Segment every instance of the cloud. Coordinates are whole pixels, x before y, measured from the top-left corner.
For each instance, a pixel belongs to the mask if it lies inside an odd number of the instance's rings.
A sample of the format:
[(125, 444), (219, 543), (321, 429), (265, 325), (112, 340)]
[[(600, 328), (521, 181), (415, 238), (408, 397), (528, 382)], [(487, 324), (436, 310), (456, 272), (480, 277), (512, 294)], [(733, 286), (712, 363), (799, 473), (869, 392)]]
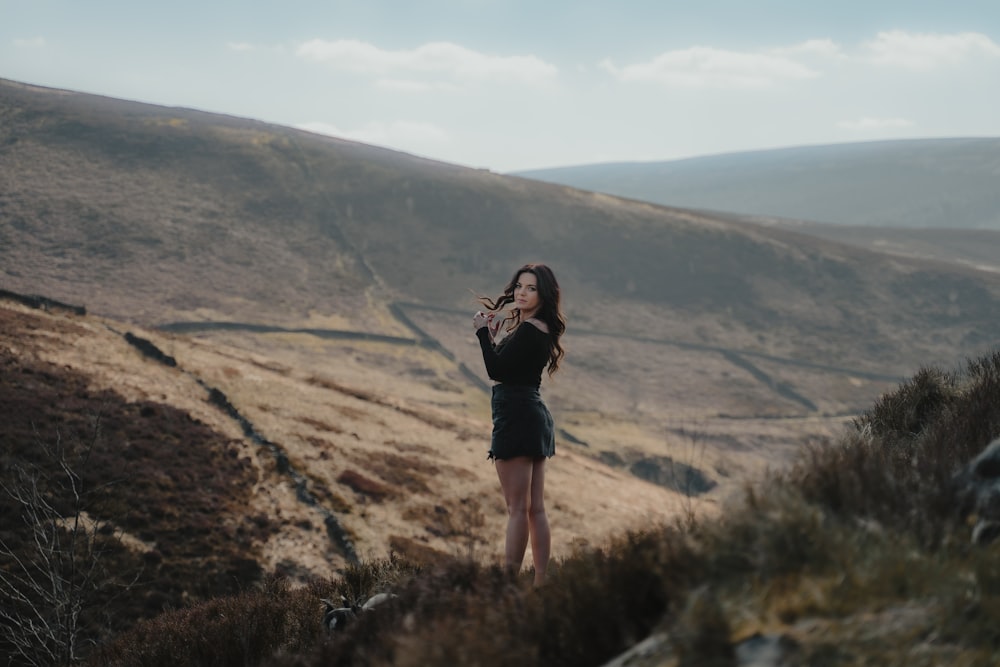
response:
[(666, 52), (649, 61), (617, 67), (609, 59), (601, 63), (601, 67), (622, 81), (633, 82), (651, 82), (684, 87), (739, 88), (757, 88), (768, 87), (782, 82), (814, 78), (820, 76), (818, 72), (791, 58), (774, 52), (760, 53), (738, 52), (706, 47), (693, 47), (688, 49)]
[(913, 33), (896, 30), (879, 32), (873, 39), (847, 49), (830, 39), (811, 39), (796, 44), (754, 51), (736, 51), (700, 46), (665, 52), (650, 60), (618, 67), (609, 59), (599, 65), (621, 81), (658, 83), (670, 86), (700, 88), (764, 88), (785, 82), (811, 79), (821, 76), (828, 65), (849, 63), (865, 66), (873, 64), (927, 71), (935, 67), (957, 65), (976, 59), (1000, 59), (1000, 45), (982, 33), (970, 32), (946, 34)]
[(835, 41), (828, 39), (813, 39), (787, 47), (779, 47), (768, 50), (767, 53), (777, 56), (819, 56), (829, 58), (842, 58), (846, 57), (841, 47)]
[(38, 49), (46, 47), (46, 40), (42, 37), (35, 37), (33, 38), (17, 38), (13, 40), (13, 44), (16, 48), (31, 49)]
[(948, 34), (931, 34), (911, 33), (903, 31), (886, 31), (877, 33), (877, 37), (864, 45), (864, 55), (870, 61), (880, 65), (895, 66), (911, 69), (924, 70), (940, 66), (955, 65), (976, 57), (1000, 58), (1000, 46), (984, 34), (971, 32)]
[(391, 122), (370, 122), (357, 129), (347, 130), (326, 122), (309, 122), (296, 125), (297, 128), (316, 133), (369, 144), (395, 147), (399, 149), (419, 151), (423, 148), (449, 143), (451, 138), (448, 132), (438, 126), (428, 123), (409, 121), (395, 121)]
[(255, 45), (245, 42), (230, 42), (225, 45), (231, 50), (241, 52), (252, 51), (256, 49)]
[(884, 118), (864, 117), (860, 119), (841, 121), (836, 124), (838, 128), (856, 131), (871, 131), (875, 130), (909, 128), (916, 125), (913, 121), (903, 118)]
[(540, 83), (553, 79), (558, 71), (556, 67), (534, 56), (494, 56), (485, 54), (448, 42), (431, 42), (409, 50), (386, 50), (365, 42), (354, 40), (329, 41), (315, 39), (300, 44), (295, 52), (299, 57), (324, 64), (340, 70), (363, 74), (398, 75), (388, 80), (399, 80), (399, 74), (444, 76), (459, 80), (505, 80), (526, 83)]

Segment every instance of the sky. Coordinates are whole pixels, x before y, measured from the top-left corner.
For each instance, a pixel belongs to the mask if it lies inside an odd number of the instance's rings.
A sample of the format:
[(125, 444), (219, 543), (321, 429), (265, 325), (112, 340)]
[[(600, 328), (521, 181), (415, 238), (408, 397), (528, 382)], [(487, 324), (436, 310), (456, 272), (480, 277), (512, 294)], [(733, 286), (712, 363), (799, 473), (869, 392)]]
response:
[(905, 138), (1000, 136), (1000, 0), (507, 0), (170, 0), (0, 0), (0, 78), (169, 106), (179, 106), (261, 120), (386, 147), (450, 163), (500, 172), (606, 162), (667, 160), (758, 149)]

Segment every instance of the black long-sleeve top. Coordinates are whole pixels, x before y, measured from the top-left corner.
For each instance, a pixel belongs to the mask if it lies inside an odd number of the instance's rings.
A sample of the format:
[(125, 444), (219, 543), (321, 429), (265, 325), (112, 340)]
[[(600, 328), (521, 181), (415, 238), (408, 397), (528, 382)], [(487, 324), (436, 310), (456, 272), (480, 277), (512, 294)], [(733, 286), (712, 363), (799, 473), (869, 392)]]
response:
[(491, 379), (506, 384), (539, 387), (543, 370), (550, 358), (550, 336), (531, 323), (523, 322), (507, 337), (495, 346), (490, 339), (487, 327), (483, 326), (476, 331), (482, 351), (487, 373)]

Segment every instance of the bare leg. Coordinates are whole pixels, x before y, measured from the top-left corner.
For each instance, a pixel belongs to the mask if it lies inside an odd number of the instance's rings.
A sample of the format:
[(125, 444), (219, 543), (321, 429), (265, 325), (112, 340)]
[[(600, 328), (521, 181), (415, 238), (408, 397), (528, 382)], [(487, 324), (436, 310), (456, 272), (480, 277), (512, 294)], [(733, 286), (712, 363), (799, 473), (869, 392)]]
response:
[(528, 522), (532, 548), (532, 555), (535, 572), (534, 585), (538, 586), (544, 584), (551, 547), (551, 536), (544, 504), (544, 484), (545, 458), (532, 461), (532, 469), (530, 489), (530, 503), (528, 513)]
[(505, 565), (516, 572), (520, 570), (529, 538), (532, 546), (532, 556), (535, 572), (535, 586), (544, 584), (551, 548), (551, 536), (544, 504), (544, 475), (545, 459), (534, 460), (524, 457), (503, 461), (497, 461), (496, 465), (508, 512), (508, 519), (505, 548)]
[(533, 462), (530, 458), (519, 457), (512, 459), (496, 461), (496, 467), (507, 508), (508, 516), (505, 547), (505, 566), (515, 572), (520, 570), (529, 537), (528, 503), (532, 477)]

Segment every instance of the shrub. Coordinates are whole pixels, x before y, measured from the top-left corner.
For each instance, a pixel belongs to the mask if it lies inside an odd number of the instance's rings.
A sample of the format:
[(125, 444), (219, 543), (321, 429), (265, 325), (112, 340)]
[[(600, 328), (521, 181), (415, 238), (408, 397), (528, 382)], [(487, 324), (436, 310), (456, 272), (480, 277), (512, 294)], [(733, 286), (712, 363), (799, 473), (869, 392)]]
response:
[(291, 591), (283, 581), (272, 579), (261, 588), (234, 595), (216, 598), (188, 608), (167, 612), (153, 619), (140, 622), (113, 642), (95, 651), (90, 657), (87, 664), (104, 666), (169, 667), (180, 664), (218, 667), (240, 667), (255, 664), (278, 650), (301, 652), (313, 644), (321, 632), (321, 618), (317, 601), (304, 590)]
[(258, 587), (233, 595), (215, 598), (189, 607), (164, 613), (155, 618), (141, 622), (92, 654), (87, 664), (98, 666), (164, 667), (183, 664), (218, 667), (241, 667), (260, 664), (275, 655), (307, 655), (326, 640), (327, 632), (323, 627), (321, 598), (360, 600), (375, 592), (390, 590), (418, 571), (414, 566), (392, 555), (388, 559), (372, 561), (351, 567), (337, 581), (319, 580), (306, 587), (291, 589), (285, 580), (271, 577)]
[[(334, 664), (406, 667), (420, 665), (601, 665), (659, 628), (667, 632), (675, 664), (733, 664), (737, 641), (754, 623), (789, 626), (807, 617), (815, 624), (801, 651), (806, 663), (932, 664), (970, 664), (997, 651), (996, 626), (1000, 609), (994, 600), (1000, 585), (994, 550), (976, 551), (961, 540), (944, 539), (968, 528), (956, 521), (952, 474), (997, 435), (1000, 419), (1000, 353), (949, 374), (927, 368), (877, 402), (836, 445), (810, 447), (792, 468), (772, 475), (711, 518), (680, 516), (678, 524), (621, 535), (604, 547), (581, 549), (552, 566), (545, 588), (533, 589), (530, 572), (514, 576), (500, 567), (442, 555), (418, 566), (395, 555), (349, 567), (340, 577), (293, 590), (278, 579), (235, 595), (213, 599), (142, 622), (91, 656), (93, 665), (263, 665), (271, 667), (307, 667)], [(322, 627), (321, 597), (357, 602), (385, 590), (399, 597), (333, 634)], [(890, 644), (873, 634), (872, 617), (885, 611)], [(360, 487), (374, 480), (350, 476)]]
[(1000, 434), (1000, 352), (969, 362), (962, 372), (948, 374), (932, 369), (921, 370), (913, 378), (882, 398), (855, 421), (855, 428), (837, 447), (812, 448), (782, 480), (800, 491), (804, 498), (837, 515), (880, 521), (909, 531), (926, 545), (938, 544), (956, 528), (954, 520), (957, 516), (952, 479), (956, 471)]

